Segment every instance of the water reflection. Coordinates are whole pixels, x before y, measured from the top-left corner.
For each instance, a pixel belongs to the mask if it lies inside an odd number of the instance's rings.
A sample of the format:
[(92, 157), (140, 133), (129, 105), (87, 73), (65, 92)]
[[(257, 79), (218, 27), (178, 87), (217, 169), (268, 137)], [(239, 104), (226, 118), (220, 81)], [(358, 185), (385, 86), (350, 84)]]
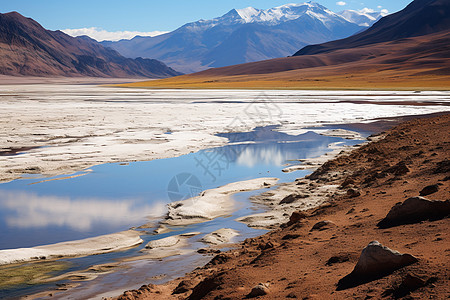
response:
[(134, 200), (123, 200), (113, 201), (102, 199), (72, 199), (68, 197), (42, 196), (32, 193), (20, 191), (8, 191), (0, 190), (0, 207), (5, 217), (6, 224), (11, 227), (22, 228), (39, 228), (53, 226), (67, 227), (74, 230), (81, 231), (89, 231), (97, 224), (101, 224), (114, 227), (129, 224), (131, 220), (139, 221), (148, 216), (152, 216), (156, 217), (161, 216), (165, 213), (165, 203), (155, 203), (151, 206), (136, 206)]
[(252, 167), (259, 163), (277, 165), (281, 165), (285, 162), (285, 158), (290, 154), (286, 153), (282, 153), (279, 147), (274, 146), (270, 147), (266, 147), (261, 149), (246, 148), (241, 152), (237, 158), (236, 163), (243, 166)]
[(339, 138), (327, 137), (318, 134), (312, 131), (297, 135), (290, 135), (285, 133), (274, 131), (277, 126), (268, 126), (266, 127), (259, 127), (250, 132), (231, 133), (219, 134), (220, 136), (227, 137), (232, 144), (227, 146), (210, 150), (219, 156), (221, 155), (226, 158), (227, 162), (231, 162), (241, 166), (252, 168), (258, 165), (275, 166), (280, 167), (284, 165), (290, 160), (305, 159), (303, 158), (320, 156), (326, 152), (330, 144), (339, 140)]
[[(31, 178), (0, 184), (0, 249), (26, 247), (79, 239), (120, 231), (147, 223), (146, 216), (163, 216), (166, 203), (176, 200), (187, 192), (182, 188), (189, 188), (189, 196), (194, 196), (203, 190), (214, 188), (233, 182), (263, 177), (273, 177), (280, 178), (280, 182), (292, 181), (306, 174), (301, 172), (283, 173), (282, 169), (293, 160), (319, 156), (329, 151), (328, 145), (338, 142), (353, 144), (358, 143), (334, 137), (322, 136), (311, 131), (298, 135), (291, 135), (275, 131), (273, 125), (256, 129), (250, 132), (219, 134), (230, 140), (230, 144), (223, 147), (205, 150), (178, 157), (144, 162), (136, 162), (123, 166), (118, 163), (95, 166), (88, 174), (70, 179), (45, 181)], [(196, 178), (195, 184), (190, 182), (184, 187), (185, 178)]]

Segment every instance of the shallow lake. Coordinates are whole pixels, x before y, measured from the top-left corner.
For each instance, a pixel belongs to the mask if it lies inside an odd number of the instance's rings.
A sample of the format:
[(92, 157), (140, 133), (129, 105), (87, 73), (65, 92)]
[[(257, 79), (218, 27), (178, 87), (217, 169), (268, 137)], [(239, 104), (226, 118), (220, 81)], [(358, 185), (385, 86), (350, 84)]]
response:
[[(165, 205), (170, 202), (186, 199), (197, 195), (204, 190), (218, 187), (233, 182), (263, 177), (277, 177), (282, 182), (292, 181), (309, 173), (309, 171), (281, 172), (284, 167), (299, 163), (298, 159), (316, 157), (330, 151), (330, 144), (355, 145), (362, 141), (320, 135), (312, 130), (296, 136), (276, 131), (276, 126), (258, 127), (250, 132), (218, 134), (229, 139), (229, 144), (223, 147), (208, 149), (178, 157), (144, 162), (116, 163), (99, 165), (75, 174), (46, 178), (35, 176), (0, 184), (0, 249), (27, 247), (80, 239), (121, 231), (161, 219), (165, 212)], [(206, 234), (221, 228), (232, 228), (240, 232), (239, 240), (262, 234), (264, 230), (252, 229), (234, 219), (261, 211), (265, 208), (253, 206), (247, 198), (261, 191), (237, 193), (234, 197), (237, 203), (236, 211), (232, 214), (204, 223), (187, 226), (172, 227), (172, 232), (154, 236), (149, 229), (141, 229), (144, 244), (126, 251), (79, 258), (63, 259), (71, 266), (63, 272), (82, 270), (93, 265), (107, 263), (126, 257), (139, 256), (141, 250), (148, 241), (182, 233), (197, 231)], [(199, 255), (185, 259), (193, 261), (182, 266), (176, 261), (167, 260), (163, 263), (155, 261), (142, 261), (132, 267), (135, 275), (117, 273), (108, 275), (94, 281), (95, 285), (87, 288), (91, 294), (101, 285), (106, 290), (111, 290), (117, 285), (111, 284), (120, 279), (125, 288), (138, 283), (148, 283), (151, 277), (164, 273), (164, 280), (152, 280), (159, 283), (189, 271), (191, 265), (204, 263), (205, 257)], [(14, 297), (37, 292), (53, 287), (55, 283), (33, 286), (23, 285), (0, 291), (0, 297)], [(79, 287), (74, 293), (80, 297), (87, 297)], [(200, 248), (207, 246), (197, 241), (191, 246)], [(143, 271), (147, 276), (139, 277)], [(364, 137), (369, 132), (361, 132)]]
[(47, 178), (31, 178), (0, 184), (0, 249), (7, 249), (34, 246), (79, 239), (116, 232), (147, 223), (149, 216), (155, 218), (163, 216), (166, 203), (192, 197), (204, 190), (218, 187), (233, 182), (261, 177), (278, 177), (282, 182), (305, 176), (306, 172), (282, 173), (283, 167), (296, 162), (295, 160), (319, 156), (330, 150), (328, 146), (333, 143), (357, 144), (357, 141), (325, 136), (312, 132), (294, 136), (274, 131), (275, 127), (267, 126), (251, 132), (220, 134), (230, 139), (230, 144), (223, 147), (205, 150), (178, 157), (144, 162), (104, 164), (73, 175), (83, 175), (67, 179), (58, 179), (66, 176)]

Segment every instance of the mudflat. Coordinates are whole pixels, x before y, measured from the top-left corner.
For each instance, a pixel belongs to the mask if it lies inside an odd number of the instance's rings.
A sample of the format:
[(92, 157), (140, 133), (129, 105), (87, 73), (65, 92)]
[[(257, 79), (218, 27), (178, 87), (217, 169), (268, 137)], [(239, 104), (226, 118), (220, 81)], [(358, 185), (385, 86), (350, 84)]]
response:
[[(448, 110), (447, 92), (430, 92), (418, 93), (410, 92), (276, 91), (260, 91), (224, 90), (215, 92), (213, 97), (209, 90), (167, 90), (125, 89), (86, 85), (42, 84), (38, 85), (0, 85), (0, 183), (20, 178), (24, 174), (41, 174), (45, 176), (52, 176), (77, 172), (102, 163), (151, 160), (178, 156), (203, 149), (226, 145), (228, 141), (216, 133), (249, 131), (258, 126), (280, 125), (279, 131), (298, 134), (307, 130), (301, 128), (320, 124), (340, 124), (352, 122), (367, 122), (376, 118), (387, 118), (405, 115), (415, 115), (439, 112)], [(421, 106), (409, 105), (419, 102)]]

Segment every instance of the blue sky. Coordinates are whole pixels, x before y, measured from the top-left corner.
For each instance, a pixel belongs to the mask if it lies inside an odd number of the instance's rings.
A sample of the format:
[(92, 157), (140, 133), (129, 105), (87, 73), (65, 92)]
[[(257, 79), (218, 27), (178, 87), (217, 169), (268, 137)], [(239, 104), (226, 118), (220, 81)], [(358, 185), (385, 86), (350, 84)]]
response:
[[(33, 18), (46, 28), (53, 30), (62, 29), (95, 28), (107, 31), (137, 31), (141, 32), (160, 31), (171, 31), (186, 23), (200, 19), (209, 19), (220, 16), (234, 8), (242, 8), (250, 6), (265, 9), (289, 3), (301, 3), (306, 1), (278, 0), (228, 0), (224, 1), (210, 0), (91, 0), (64, 1), (58, 0), (0, 0), (0, 12), (17, 11), (25, 16)], [(315, 0), (335, 12), (345, 9), (352, 9), (359, 10), (365, 8), (370, 8), (376, 10), (386, 9), (391, 13), (402, 9), (413, 0)], [(347, 5), (338, 5), (337, 2), (343, 2)]]

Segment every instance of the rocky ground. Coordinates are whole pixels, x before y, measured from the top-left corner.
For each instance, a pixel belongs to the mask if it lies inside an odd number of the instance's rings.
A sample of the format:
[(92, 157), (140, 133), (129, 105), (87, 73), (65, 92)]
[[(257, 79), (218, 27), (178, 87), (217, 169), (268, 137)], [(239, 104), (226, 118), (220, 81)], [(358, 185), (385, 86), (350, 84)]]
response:
[[(231, 251), (215, 255), (207, 265), (163, 286), (147, 285), (138, 290), (126, 292), (117, 299), (239, 299), (257, 297), (261, 299), (295, 298), (302, 299), (371, 299), (388, 298), (423, 299), (448, 299), (450, 295), (450, 259), (449, 228), (450, 202), (449, 198), (450, 160), (450, 113), (438, 117), (418, 119), (406, 122), (381, 135), (372, 142), (326, 163), (311, 175), (290, 184), (291, 197), (286, 200), (286, 185), (279, 193), (279, 201), (303, 201), (302, 194), (306, 187), (312, 193), (326, 185), (338, 185), (337, 190), (325, 196), (327, 201), (321, 207), (290, 214), (290, 220), (263, 236), (246, 240)], [(272, 204), (277, 194), (276, 190), (267, 202)]]

